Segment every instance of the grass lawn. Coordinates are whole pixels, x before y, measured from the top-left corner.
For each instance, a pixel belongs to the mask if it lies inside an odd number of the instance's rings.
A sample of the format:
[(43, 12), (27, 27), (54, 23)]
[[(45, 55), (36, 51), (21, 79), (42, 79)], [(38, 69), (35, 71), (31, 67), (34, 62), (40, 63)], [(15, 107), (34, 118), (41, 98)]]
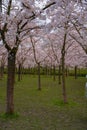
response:
[(5, 118), (3, 113), (5, 112), (6, 88), (6, 78), (5, 78), (1, 81), (0, 82), (0, 130), (87, 130), (87, 100), (85, 97), (85, 88), (86, 78), (84, 77), (79, 77), (79, 78), (75, 80), (74, 77), (67, 77), (66, 80), (66, 85), (68, 100), (69, 103), (65, 105), (62, 101), (62, 90), (61, 85), (58, 85), (58, 81), (57, 80), (54, 82), (52, 77), (49, 76), (49, 77), (42, 76), (42, 91), (38, 91), (37, 88), (37, 76), (34, 76), (24, 75), (22, 81), (20, 82), (19, 83), (16, 79), (15, 85), (14, 96), (15, 112), (17, 112), (18, 116), (19, 117), (9, 118)]

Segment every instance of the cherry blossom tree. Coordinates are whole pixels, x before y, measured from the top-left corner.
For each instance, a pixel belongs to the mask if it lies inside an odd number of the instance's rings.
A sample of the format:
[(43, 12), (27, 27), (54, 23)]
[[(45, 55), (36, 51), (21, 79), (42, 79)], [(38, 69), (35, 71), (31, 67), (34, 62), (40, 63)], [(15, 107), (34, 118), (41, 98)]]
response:
[[(20, 44), (16, 57), (16, 66), (18, 66), (18, 81), (20, 81), (22, 79), (22, 69), (23, 69), (24, 62), (26, 61), (28, 53), (30, 51), (31, 48), (29, 48), (26, 46), (26, 44)], [(25, 46), (24, 45), (25, 45)]]
[(67, 51), (65, 64), (68, 66), (69, 66), (75, 69), (75, 80), (77, 77), (77, 68), (83, 66), (84, 57), (86, 54), (85, 53), (79, 44), (73, 39), (73, 42), (72, 47), (71, 45)]
[[(17, 51), (21, 42), (31, 30), (33, 34), (33, 30), (39, 28), (37, 23), (38, 21), (37, 17), (39, 17), (44, 10), (48, 8), (52, 5), (56, 3), (54, 2), (53, 2), (50, 4), (41, 9), (36, 7), (36, 5), (34, 1), (33, 0), (29, 1), (25, 0), (13, 2), (12, 0), (8, 0), (6, 3), (6, 6), (2, 13), (0, 13), (0, 31), (1, 37), (3, 44), (7, 50), (8, 52), (8, 68), (7, 85), (7, 94), (6, 113), (9, 114), (13, 114), (14, 112), (14, 104), (13, 100), (14, 96), (14, 90), (15, 72), (15, 64)], [(36, 18), (37, 20), (37, 21), (35, 20)], [(13, 4), (14, 2), (14, 6)]]
[(74, 20), (72, 22), (74, 28), (70, 34), (70, 35), (72, 38), (73, 39), (80, 45), (87, 55), (87, 41), (86, 43), (87, 39), (87, 35), (86, 37), (87, 33), (87, 8), (86, 4), (87, 6), (87, 1), (85, 0), (80, 0), (82, 1), (78, 1), (80, 2), (76, 4), (76, 12), (75, 10), (76, 13), (74, 15)]
[(76, 12), (77, 8), (78, 7), (76, 7), (79, 2), (78, 1), (62, 0), (64, 1), (60, 0), (56, 3), (58, 4), (57, 8), (56, 6), (54, 11), (53, 9), (52, 15), (53, 14), (51, 27), (55, 28), (54, 29), (51, 33), (56, 33), (54, 34), (58, 33), (58, 43), (60, 47), (61, 51), (61, 58), (62, 74), (62, 83), (63, 93), (63, 97), (64, 103), (65, 103), (69, 102), (67, 100), (66, 88), (65, 77), (65, 58), (67, 50), (72, 43), (72, 38), (71, 40), (70, 33), (71, 31), (74, 27), (72, 23), (72, 22), (75, 18), (75, 14), (77, 11)]
[[(47, 42), (46, 40), (47, 44), (45, 48), (45, 53), (47, 53), (47, 54), (50, 59), (50, 63), (53, 69), (53, 78), (55, 82), (55, 70), (58, 68), (60, 68), (60, 60), (61, 56), (61, 53), (60, 48), (58, 42), (58, 35), (54, 33), (50, 33), (52, 34), (49, 34), (45, 37), (47, 37)], [(59, 85), (61, 82), (60, 73), (60, 69), (59, 70), (58, 74), (59, 76)], [(54, 40), (55, 38), (55, 42)]]
[[(43, 62), (46, 57), (45, 53), (41, 50), (41, 44), (40, 46), (41, 41), (40, 43), (40, 38), (37, 39), (37, 38), (31, 36), (30, 38), (32, 45), (33, 51), (34, 59), (38, 67), (38, 90), (41, 90), (41, 81), (40, 70), (40, 66), (42, 62)], [(44, 54), (43, 55), (43, 53), (44, 53)]]

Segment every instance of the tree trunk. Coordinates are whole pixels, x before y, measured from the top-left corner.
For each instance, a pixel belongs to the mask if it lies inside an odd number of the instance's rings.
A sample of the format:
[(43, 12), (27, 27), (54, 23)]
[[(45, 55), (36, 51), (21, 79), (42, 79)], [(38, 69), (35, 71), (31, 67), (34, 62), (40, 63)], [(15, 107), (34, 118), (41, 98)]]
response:
[(61, 65), (59, 65), (59, 71), (58, 76), (59, 80), (59, 84), (61, 84)]
[(53, 67), (53, 81), (57, 80), (56, 79), (55, 72), (55, 64)]
[(75, 66), (75, 79), (77, 79), (77, 66)]
[(64, 41), (61, 53), (62, 55), (61, 61), (62, 59), (61, 63), (62, 61), (62, 83), (63, 93), (63, 97), (64, 103), (67, 103), (67, 99), (66, 88), (65, 75), (65, 56), (66, 50), (65, 52), (66, 40), (67, 34), (65, 33), (64, 37)]
[(49, 73), (51, 77), (53, 73), (53, 69), (51, 65), (49, 72)]
[(63, 53), (62, 56), (62, 81), (63, 93), (63, 97), (64, 103), (67, 103), (67, 99), (66, 88), (65, 75), (65, 61)]
[(40, 63), (38, 63), (38, 90), (41, 90), (41, 82), (40, 69)]
[(6, 114), (13, 114), (14, 112), (14, 103), (13, 99), (14, 93), (14, 89), (15, 75), (15, 54), (12, 52), (11, 51), (8, 55), (8, 69), (7, 82), (7, 103), (6, 110)]

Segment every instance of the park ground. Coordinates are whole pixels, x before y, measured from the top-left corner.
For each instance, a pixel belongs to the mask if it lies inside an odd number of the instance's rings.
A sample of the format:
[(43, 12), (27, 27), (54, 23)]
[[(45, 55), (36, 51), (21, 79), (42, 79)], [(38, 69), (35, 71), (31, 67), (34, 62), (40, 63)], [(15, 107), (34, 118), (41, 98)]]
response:
[(85, 77), (79, 77), (76, 79), (72, 76), (66, 78), (66, 87), (67, 91), (68, 103), (66, 104), (63, 103), (62, 92), (62, 87), (58, 83), (57, 76), (55, 81), (54, 82), (52, 76), (41, 76), (42, 91), (38, 91), (37, 82), (37, 76), (29, 75), (24, 75), (22, 80), (19, 83), (16, 78), (15, 84), (14, 95), (15, 114), (11, 117), (4, 115), (6, 106), (6, 78), (5, 76), (3, 80), (0, 80), (0, 130), (87, 130), (87, 100), (85, 96), (85, 84), (87, 80)]

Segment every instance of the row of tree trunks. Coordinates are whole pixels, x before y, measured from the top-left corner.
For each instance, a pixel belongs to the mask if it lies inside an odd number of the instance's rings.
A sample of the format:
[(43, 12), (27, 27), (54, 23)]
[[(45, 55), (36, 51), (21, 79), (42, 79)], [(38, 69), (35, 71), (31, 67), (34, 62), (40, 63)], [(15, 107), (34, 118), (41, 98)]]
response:
[[(10, 113), (10, 114), (14, 113), (14, 104), (13, 101), (14, 103), (13, 99), (14, 93), (13, 94), (14, 90), (15, 75), (15, 54), (14, 53), (10, 53), (8, 56), (8, 74), (7, 78), (8, 76), (7, 83), (7, 106), (6, 113)], [(64, 57), (62, 57), (62, 79), (63, 91), (64, 101), (66, 104), (67, 101), (66, 90), (65, 87), (66, 89), (65, 84), (65, 70)], [(41, 83), (40, 68), (40, 63), (38, 63), (38, 90), (41, 90)], [(18, 73), (19, 77), (18, 75), (18, 79), (20, 82), (21, 70), (21, 65), (19, 65)], [(59, 66), (59, 85), (61, 82), (61, 66)], [(77, 73), (76, 69), (77, 71), (77, 68), (75, 67), (75, 77)], [(55, 69), (54, 67), (54, 71), (55, 73)]]

